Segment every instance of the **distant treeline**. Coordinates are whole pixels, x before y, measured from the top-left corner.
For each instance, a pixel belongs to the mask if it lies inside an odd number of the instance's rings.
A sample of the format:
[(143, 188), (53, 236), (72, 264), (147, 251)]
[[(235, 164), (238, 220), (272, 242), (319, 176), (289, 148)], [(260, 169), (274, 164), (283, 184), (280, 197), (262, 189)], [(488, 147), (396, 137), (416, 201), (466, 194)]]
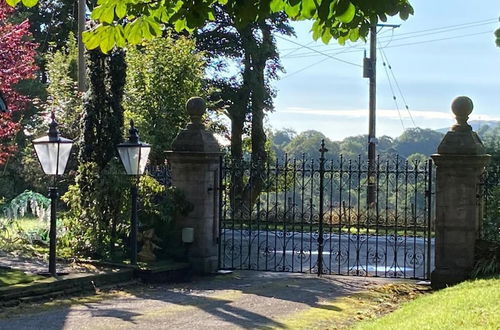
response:
[[(340, 141), (332, 141), (319, 131), (309, 130), (298, 134), (292, 129), (275, 130), (270, 136), (271, 148), (277, 158), (282, 158), (287, 154), (289, 158), (301, 158), (304, 154), (306, 158), (319, 158), (320, 154), (319, 150), (322, 138), (324, 139), (327, 150), (327, 159), (338, 158), (341, 154), (346, 159), (355, 159), (360, 155), (365, 159), (367, 152), (367, 135), (361, 135), (348, 137)], [(406, 130), (398, 137), (394, 138), (387, 136), (378, 137), (377, 152), (382, 158), (393, 157), (396, 155), (411, 160), (417, 159), (422, 160), (426, 159), (437, 151), (438, 146), (444, 137), (443, 133), (432, 129), (412, 128)], [(478, 133), (483, 140), (488, 150), (499, 150), (498, 146), (500, 139), (500, 124), (495, 125), (489, 124), (478, 128)]]

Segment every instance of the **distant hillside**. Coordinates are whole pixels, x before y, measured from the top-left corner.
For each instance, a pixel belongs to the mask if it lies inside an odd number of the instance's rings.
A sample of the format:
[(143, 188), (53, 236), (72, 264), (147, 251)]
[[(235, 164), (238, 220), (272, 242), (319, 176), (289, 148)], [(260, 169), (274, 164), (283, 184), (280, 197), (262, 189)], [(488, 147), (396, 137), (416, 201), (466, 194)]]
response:
[[(298, 134), (294, 131), (289, 129), (273, 131), (270, 137), (273, 150), (277, 158), (284, 158), (286, 154), (290, 159), (300, 159), (304, 153), (306, 158), (311, 158), (318, 159), (320, 156), (319, 147), (323, 139), (328, 150), (327, 158), (334, 159), (343, 155), (344, 159), (350, 160), (355, 159), (360, 155), (364, 158), (367, 154), (367, 135), (361, 135), (347, 137), (341, 141), (333, 141), (329, 139), (321, 132), (313, 130), (305, 131)], [(436, 152), (438, 145), (442, 141), (444, 134), (430, 129), (415, 128), (411, 128), (404, 131), (399, 137), (395, 138), (387, 136), (378, 136), (377, 153), (383, 157), (393, 157), (396, 155), (406, 158), (416, 154), (421, 158), (425, 158)]]
[[(474, 131), (478, 131), (481, 127), (487, 126), (494, 127), (498, 125), (500, 125), (500, 121), (493, 121), (475, 120), (471, 120), (473, 121), (469, 121), (469, 123), (472, 127)], [(445, 133), (449, 131), (450, 127), (446, 128), (436, 129), (436, 131), (441, 133)]]

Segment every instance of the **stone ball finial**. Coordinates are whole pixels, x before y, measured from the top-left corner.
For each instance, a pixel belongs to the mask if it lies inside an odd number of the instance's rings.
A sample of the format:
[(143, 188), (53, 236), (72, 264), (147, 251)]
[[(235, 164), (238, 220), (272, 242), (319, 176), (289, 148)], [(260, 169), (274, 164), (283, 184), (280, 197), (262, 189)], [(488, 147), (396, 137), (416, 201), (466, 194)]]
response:
[(470, 127), (467, 123), (469, 116), (473, 110), (473, 104), (472, 100), (468, 97), (464, 96), (459, 96), (454, 99), (451, 106), (452, 110), (456, 117), (457, 123), (456, 127), (465, 127), (469, 128)]
[(187, 101), (186, 106), (186, 110), (189, 116), (190, 116), (191, 122), (193, 124), (201, 124), (201, 119), (206, 110), (206, 103), (203, 98), (199, 97), (192, 97)]

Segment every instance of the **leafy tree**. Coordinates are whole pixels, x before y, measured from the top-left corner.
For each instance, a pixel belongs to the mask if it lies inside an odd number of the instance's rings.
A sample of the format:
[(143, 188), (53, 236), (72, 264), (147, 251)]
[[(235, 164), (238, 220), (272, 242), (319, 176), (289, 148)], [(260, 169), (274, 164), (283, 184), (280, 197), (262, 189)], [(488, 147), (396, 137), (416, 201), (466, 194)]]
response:
[(85, 239), (79, 248), (86, 253), (99, 257), (105, 256), (113, 251), (124, 226), (124, 210), (123, 206), (126, 202), (123, 192), (127, 186), (127, 181), (116, 175), (121, 167), (116, 157), (116, 145), (122, 141), (123, 115), (123, 109), (121, 105), (124, 91), (126, 68), (125, 60), (123, 51), (116, 51), (109, 55), (105, 55), (98, 51), (89, 51), (88, 55), (89, 69), (89, 89), (84, 98), (81, 131), (79, 135), (79, 152), (78, 157), (79, 165), (75, 182), (63, 197), (67, 202), (71, 209), (68, 222), (72, 232), (80, 233)]
[(282, 130), (278, 130), (274, 132), (271, 132), (270, 137), (272, 148), (278, 159), (283, 158), (285, 154), (285, 148), (298, 134), (292, 129), (286, 128)]
[(71, 32), (76, 34), (77, 30), (77, 6), (75, 0), (39, 0), (37, 6), (30, 7), (20, 6), (16, 13), (16, 19), (21, 20), (27, 19), (30, 24), (30, 30), (34, 42), (38, 43), (37, 55), (36, 62), (40, 69), (40, 79), (43, 83), (47, 83), (46, 67), (47, 59), (44, 55), (51, 50), (59, 50), (65, 47)]
[(317, 160), (320, 156), (319, 150), (321, 145), (321, 141), (325, 139), (325, 145), (328, 151), (325, 155), (326, 158), (330, 159), (338, 157), (340, 149), (339, 144), (328, 139), (323, 133), (313, 130), (309, 130), (299, 134), (290, 141), (284, 148), (285, 152), (289, 154), (289, 158), (295, 158), (300, 159), (304, 155), (308, 159), (313, 159)]
[(280, 146), (283, 147), (288, 144), (291, 140), (295, 138), (297, 135), (296, 131), (290, 128), (285, 128), (281, 130), (278, 130), (272, 133), (272, 141), (276, 146)]
[(175, 38), (169, 35), (154, 42), (147, 42), (141, 47), (130, 48), (127, 54), (127, 79), (124, 103), (126, 118), (134, 120), (141, 133), (141, 139), (153, 145), (149, 160), (154, 164), (162, 164), (165, 159), (165, 151), (170, 149), (173, 140), (180, 129), (184, 128), (188, 120), (185, 110), (185, 103), (191, 97), (196, 95), (201, 96), (206, 93), (203, 89), (204, 65), (202, 54), (195, 52), (195, 42), (185, 37)]
[[(252, 174), (251, 185), (244, 186), (242, 176), (235, 173), (232, 183), (233, 200), (237, 198), (253, 204), (261, 190), (263, 182), (261, 176), (264, 164), (269, 160), (266, 148), (267, 139), (264, 124), (264, 120), (266, 112), (272, 111), (274, 91), (271, 85), (271, 81), (277, 78), (278, 73), (282, 70), (273, 33), (289, 35), (293, 33), (284, 14), (275, 14), (266, 19), (243, 26), (238, 26), (236, 18), (228, 6), (215, 6), (215, 20), (196, 33), (198, 48), (206, 53), (213, 72), (217, 73), (208, 81), (219, 91), (213, 95), (213, 101), (221, 101), (217, 104), (224, 109), (231, 122), (231, 158), (238, 163), (242, 163), (245, 135), (250, 135), (251, 153), (251, 163), (256, 167)], [(223, 71), (230, 66), (231, 62), (235, 62), (240, 69), (235, 76)]]
[(72, 139), (78, 139), (80, 118), (82, 111), (82, 96), (77, 87), (77, 60), (78, 54), (77, 41), (74, 35), (70, 33), (65, 45), (58, 50), (52, 49), (46, 54), (47, 63), (46, 67), (49, 80), (47, 87), (47, 99), (46, 106), (51, 110), (56, 112), (56, 116), (61, 126), (61, 134)]
[(347, 137), (340, 142), (340, 152), (346, 160), (353, 160), (358, 158), (358, 156), (362, 156), (362, 158), (366, 158), (365, 156), (367, 152), (367, 135), (360, 135), (356, 136)]
[(79, 163), (95, 162), (102, 171), (108, 164), (116, 155), (116, 145), (122, 141), (122, 129), (124, 121), (122, 103), (124, 91), (126, 70), (125, 55), (123, 51), (117, 51), (109, 55), (105, 55), (97, 51), (92, 51), (88, 53), (89, 70), (88, 68), (89, 82), (89, 89), (84, 98), (82, 121), (82, 132), (80, 136), (80, 146)]
[[(198, 48), (206, 53), (215, 76), (208, 81), (220, 91), (213, 96), (214, 101), (222, 100), (218, 105), (224, 108), (231, 121), (231, 154), (233, 159), (241, 160), (243, 151), (242, 147), (243, 137), (248, 129), (251, 136), (253, 160), (265, 161), (267, 156), (264, 150), (266, 138), (263, 121), (266, 112), (273, 110), (273, 101), (274, 91), (270, 84), (282, 69), (273, 33), (278, 33), (288, 35), (293, 34), (292, 29), (288, 26), (286, 17), (282, 15), (274, 15), (268, 19), (241, 27), (236, 24), (236, 19), (228, 8), (218, 5), (215, 9), (215, 20), (196, 33)], [(241, 70), (235, 75), (228, 75), (224, 69), (230, 66), (232, 60)], [(251, 122), (250, 129), (245, 125)]]
[[(137, 44), (143, 40), (161, 36), (161, 25), (166, 23), (174, 26), (177, 31), (192, 31), (205, 25), (207, 21), (213, 20), (215, 16), (214, 9), (217, 5), (225, 5), (230, 15), (235, 18), (235, 25), (242, 27), (250, 23), (261, 21), (273, 14), (279, 12), (284, 13), (290, 18), (298, 20), (312, 20), (313, 39), (321, 38), (325, 43), (334, 38), (343, 43), (348, 39), (354, 41), (367, 36), (371, 24), (386, 20), (388, 15), (392, 16), (398, 14), (404, 19), (414, 12), (407, 0), (380, 0), (376, 1), (362, 0), (320, 0), (316, 1), (306, 0), (293, 1), (289, 0), (258, 1), (246, 0), (229, 0), (158, 1), (147, 2), (132, 0), (102, 0), (92, 12), (92, 18), (100, 23), (91, 31), (86, 33), (85, 42), (88, 48), (92, 49), (100, 47), (103, 52), (107, 52), (115, 46), (122, 46), (126, 43)], [(6, 0), (13, 5), (22, 0)], [(37, 0), (23, 0), (31, 5)]]
[(442, 140), (444, 135), (443, 134), (430, 129), (415, 128), (411, 128), (404, 131), (402, 135), (398, 137), (395, 141), (395, 149), (397, 150), (398, 154), (405, 158), (415, 152), (418, 152), (426, 155), (430, 155), (436, 153), (438, 146)]
[(484, 126), (478, 133), (481, 137), (486, 149), (486, 152), (491, 155), (491, 166), (500, 166), (500, 124), (497, 125), (492, 127), (490, 126)]
[(17, 86), (21, 81), (34, 78), (37, 68), (34, 62), (35, 55), (36, 43), (29, 41), (30, 35), (28, 21), (24, 21), (18, 24), (13, 23), (9, 20), (13, 14), (14, 10), (3, 2), (0, 2), (0, 90), (4, 97), (8, 107), (9, 111), (0, 113), (0, 165), (4, 164), (12, 153), (17, 149), (10, 143), (20, 128), (19, 122), (23, 112), (27, 107), (29, 102), (29, 98), (18, 91)]

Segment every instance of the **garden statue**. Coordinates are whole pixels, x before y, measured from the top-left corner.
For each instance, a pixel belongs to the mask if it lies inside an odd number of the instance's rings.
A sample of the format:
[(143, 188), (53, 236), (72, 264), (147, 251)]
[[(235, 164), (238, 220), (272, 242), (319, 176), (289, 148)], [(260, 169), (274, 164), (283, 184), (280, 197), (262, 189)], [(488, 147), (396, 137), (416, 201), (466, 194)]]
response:
[(153, 242), (160, 242), (162, 240), (157, 237), (153, 228), (143, 231), (139, 238), (142, 243), (142, 250), (138, 253), (138, 257), (139, 261), (146, 262), (152, 262), (156, 261), (156, 256), (153, 251), (161, 248)]

